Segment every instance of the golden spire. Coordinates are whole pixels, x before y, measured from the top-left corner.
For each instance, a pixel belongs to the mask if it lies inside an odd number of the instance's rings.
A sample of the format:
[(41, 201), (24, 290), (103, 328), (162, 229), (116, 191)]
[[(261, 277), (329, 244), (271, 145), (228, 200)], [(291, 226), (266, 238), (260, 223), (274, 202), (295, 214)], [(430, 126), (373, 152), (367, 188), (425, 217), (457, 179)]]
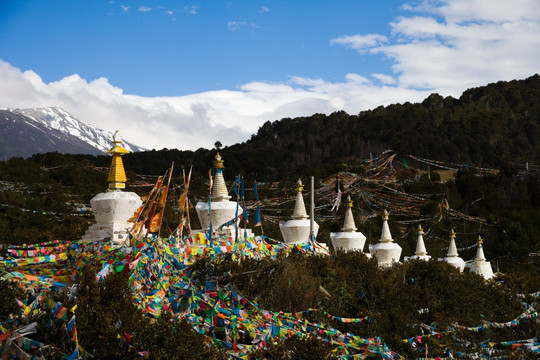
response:
[(423, 235), (424, 234), (422, 226), (419, 224), (418, 229), (418, 233), (419, 235)]
[(217, 169), (223, 169), (224, 167), (223, 162), (224, 164), (224, 159), (223, 161), (219, 153), (220, 152), (218, 152), (215, 157), (214, 163), (214, 167)]
[(389, 218), (389, 214), (387, 210), (385, 209), (383, 213), (383, 218), (382, 216), (383, 221), (387, 221)]
[(347, 205), (350, 209), (351, 208), (353, 207), (353, 203), (351, 199), (350, 195), (348, 195), (347, 201)]
[(456, 237), (456, 235), (453, 228), (452, 227), (450, 237), (451, 239), (455, 239)]
[(304, 186), (300, 178), (299, 178), (297, 182), (297, 184), (296, 188), (297, 192), (302, 192), (304, 187)]
[(112, 154), (112, 160), (107, 180), (109, 183), (109, 189), (125, 189), (125, 183), (127, 180), (121, 156), (130, 152), (121, 146), (122, 142), (122, 139), (118, 130), (117, 130), (113, 136), (113, 148), (106, 151), (108, 154)]
[(478, 239), (478, 244), (481, 245), (482, 245), (483, 241), (483, 240), (479, 234)]

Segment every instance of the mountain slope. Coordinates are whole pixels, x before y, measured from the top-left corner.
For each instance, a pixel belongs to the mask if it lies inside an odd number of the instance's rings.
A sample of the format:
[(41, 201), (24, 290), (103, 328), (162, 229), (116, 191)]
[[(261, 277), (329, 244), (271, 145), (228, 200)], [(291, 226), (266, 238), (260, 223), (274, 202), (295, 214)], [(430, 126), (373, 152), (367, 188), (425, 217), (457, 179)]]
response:
[[(308, 174), (324, 177), (334, 172), (337, 166), (345, 163), (352, 166), (362, 159), (374, 156), (389, 148), (397, 151), (403, 156), (410, 154), (421, 157), (456, 163), (500, 168), (509, 163), (540, 164), (540, 75), (535, 75), (523, 80), (503, 81), (467, 90), (459, 99), (432, 94), (421, 103), (408, 103), (382, 106), (353, 115), (341, 111), (330, 114), (315, 114), (308, 117), (286, 118), (272, 122), (268, 121), (246, 142), (220, 149), (220, 153), (225, 157), (228, 174), (236, 174), (246, 170), (256, 175), (258, 179), (274, 180)], [(130, 154), (123, 159), (127, 167), (139, 173), (161, 174), (173, 160), (177, 164), (193, 163), (195, 169), (207, 169), (216, 151), (200, 149), (195, 152), (171, 150)], [(403, 161), (399, 156), (395, 161)]]
[[(0, 128), (3, 134), (0, 144), (0, 157), (7, 158), (15, 156), (28, 157), (34, 154), (56, 151), (65, 153), (101, 155), (111, 146), (112, 133), (91, 126), (80, 121), (64, 110), (57, 107), (49, 107), (47, 108), (15, 109), (6, 109), (0, 110)], [(125, 148), (130, 151), (144, 151), (145, 149), (124, 141)]]

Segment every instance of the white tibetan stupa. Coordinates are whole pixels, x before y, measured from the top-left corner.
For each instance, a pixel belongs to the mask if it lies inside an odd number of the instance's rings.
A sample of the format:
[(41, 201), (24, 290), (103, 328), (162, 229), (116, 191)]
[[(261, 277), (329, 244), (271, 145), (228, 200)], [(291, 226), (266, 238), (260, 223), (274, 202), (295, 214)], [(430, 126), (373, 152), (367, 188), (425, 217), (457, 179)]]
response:
[(439, 260), (445, 261), (451, 265), (457, 268), (461, 271), (462, 273), (466, 265), (464, 260), (460, 257), (459, 257), (455, 241), (456, 236), (454, 230), (452, 229), (450, 237), (450, 243), (447, 255), (445, 258), (439, 258)]
[(394, 243), (392, 238), (388, 224), (388, 213), (385, 209), (383, 216), (383, 222), (381, 235), (380, 242), (374, 245), (370, 245), (369, 248), (370, 253), (377, 259), (378, 265), (383, 267), (390, 266), (394, 262), (399, 262), (402, 250), (402, 249), (398, 244)]
[(352, 212), (352, 201), (349, 195), (347, 201), (347, 207), (345, 215), (344, 224), (340, 232), (330, 233), (330, 237), (333, 246), (335, 250), (343, 250), (347, 251), (350, 250), (363, 251), (364, 246), (366, 238), (361, 232), (357, 232)]
[[(303, 186), (301, 179), (298, 179), (297, 184), (297, 193), (294, 211), (291, 219), (285, 222), (280, 222), (279, 226), (285, 243), (290, 244), (296, 244), (308, 242), (310, 238), (310, 220), (307, 214), (302, 194)], [(313, 222), (313, 227), (314, 237), (316, 238), (318, 232), (319, 226), (316, 222)]]
[(479, 236), (478, 240), (478, 244), (476, 258), (472, 262), (470, 266), (470, 271), (473, 273), (479, 274), (487, 280), (491, 279), (494, 275), (490, 262), (486, 260), (483, 249), (482, 245), (483, 239)]
[(135, 193), (122, 191), (125, 187), (125, 182), (127, 181), (121, 156), (129, 152), (121, 146), (122, 140), (118, 130), (113, 137), (113, 148), (106, 152), (112, 155), (112, 161), (107, 180), (109, 184), (109, 189), (104, 192), (98, 194), (90, 200), (92, 211), (95, 217), (96, 221), (86, 232), (82, 240), (92, 241), (101, 240), (108, 238), (115, 242), (126, 242), (128, 239), (128, 232), (131, 228), (133, 224), (127, 222), (133, 215), (136, 210), (141, 206), (142, 202), (141, 198)]
[(417, 259), (428, 261), (431, 259), (431, 256), (427, 255), (427, 253), (423, 237), (424, 233), (422, 228), (420, 224), (418, 227), (418, 235), (416, 248), (415, 255), (409, 257), (405, 257), (404, 259), (405, 261), (409, 261)]
[[(224, 166), (224, 161), (217, 152), (214, 162), (214, 167), (216, 171), (212, 192), (210, 196), (210, 202), (198, 202), (196, 206), (197, 214), (202, 228), (201, 232), (208, 232), (210, 228), (210, 224), (212, 224), (212, 231), (214, 236), (222, 236), (235, 237), (237, 229), (235, 222), (230, 220), (235, 220), (237, 212), (239, 220), (243, 211), (242, 207), (237, 205), (236, 201), (230, 201), (231, 196), (229, 196), (223, 174)], [(244, 233), (243, 229), (238, 229), (238, 233), (239, 237), (243, 237)], [(248, 236), (253, 236), (251, 230), (247, 229)]]

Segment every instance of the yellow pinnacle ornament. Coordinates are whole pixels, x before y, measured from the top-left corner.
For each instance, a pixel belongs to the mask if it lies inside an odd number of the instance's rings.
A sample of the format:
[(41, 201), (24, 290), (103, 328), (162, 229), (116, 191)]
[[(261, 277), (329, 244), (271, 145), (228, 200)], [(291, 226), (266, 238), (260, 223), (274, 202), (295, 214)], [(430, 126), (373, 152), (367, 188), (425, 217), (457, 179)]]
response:
[(215, 157), (214, 163), (214, 167), (217, 169), (223, 169), (224, 167), (223, 162), (224, 164), (224, 159), (223, 161), (219, 153), (217, 153)]
[(304, 187), (302, 182), (300, 178), (299, 178), (297, 182), (296, 188), (297, 192), (302, 192), (302, 191)]
[(122, 139), (118, 130), (117, 130), (113, 136), (113, 148), (106, 151), (108, 154), (112, 154), (112, 160), (107, 179), (110, 189), (125, 189), (125, 183), (127, 180), (121, 156), (130, 152), (121, 146), (122, 142)]

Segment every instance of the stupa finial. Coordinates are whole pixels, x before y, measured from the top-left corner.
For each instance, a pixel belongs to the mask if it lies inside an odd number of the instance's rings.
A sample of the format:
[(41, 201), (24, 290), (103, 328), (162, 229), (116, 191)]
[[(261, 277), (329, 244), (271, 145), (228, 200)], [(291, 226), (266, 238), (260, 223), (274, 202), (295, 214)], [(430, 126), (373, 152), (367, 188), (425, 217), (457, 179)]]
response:
[(387, 209), (384, 209), (383, 215), (382, 218), (385, 222), (386, 221), (389, 219), (389, 211), (388, 213)]
[(218, 169), (223, 169), (224, 167), (223, 162), (224, 164), (224, 159), (223, 161), (219, 153), (220, 152), (218, 152), (215, 157), (215, 159), (213, 163), (215, 168)]
[(456, 237), (456, 235), (453, 228), (451, 230), (450, 237), (451, 239), (455, 239)]
[(112, 160), (107, 179), (110, 189), (125, 189), (125, 183), (127, 180), (121, 156), (130, 152), (122, 147), (122, 138), (118, 129), (113, 136), (113, 148), (109, 149), (106, 153), (112, 154)]
[(419, 223), (418, 228), (418, 234), (420, 235), (424, 235), (424, 232), (422, 227)]
[(301, 179), (299, 178), (296, 184), (297, 184), (296, 187), (296, 191), (298, 192), (302, 192), (304, 187), (304, 186)]
[(351, 199), (350, 195), (348, 195), (347, 200), (347, 205), (350, 209), (351, 208), (353, 207), (353, 203)]
[(483, 241), (483, 240), (479, 234), (478, 239), (478, 244), (481, 245), (482, 245)]
[(119, 130), (116, 130), (114, 134), (113, 135), (113, 144), (121, 144), (122, 142), (122, 137)]

